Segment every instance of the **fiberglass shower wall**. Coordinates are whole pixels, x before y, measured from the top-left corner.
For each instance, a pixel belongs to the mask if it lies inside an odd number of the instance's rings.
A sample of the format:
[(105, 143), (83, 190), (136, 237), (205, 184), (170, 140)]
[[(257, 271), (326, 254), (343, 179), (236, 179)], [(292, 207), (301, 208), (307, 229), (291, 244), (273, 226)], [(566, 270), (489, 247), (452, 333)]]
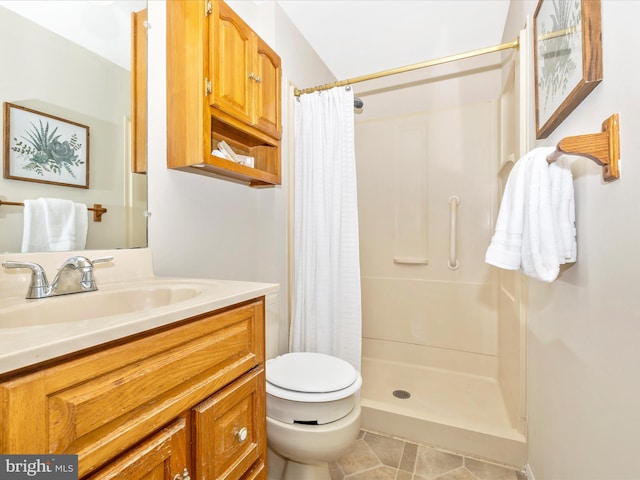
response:
[[(494, 378), (498, 381), (500, 368), (497, 272), (484, 263), (484, 255), (492, 234), (498, 187), (497, 170), (499, 151), (499, 105), (497, 101), (483, 101), (429, 112), (357, 122), (356, 127), (356, 149), (359, 202), (363, 319), (363, 356), (397, 362), (457, 371)], [(450, 241), (450, 196), (460, 197), (457, 213), (457, 235), (456, 246), (459, 269), (449, 269)], [(515, 411), (508, 415), (515, 421)]]
[[(438, 111), (361, 123), (356, 128), (363, 296), (364, 336), (368, 343), (391, 342), (401, 349), (417, 348), (425, 358), (439, 354), (442, 349), (459, 352), (475, 366), (482, 365), (482, 370), (492, 372), (497, 368), (497, 315), (495, 286), (492, 269), (484, 263), (484, 255), (492, 233), (491, 213), (496, 187), (497, 110), (494, 102), (485, 102)], [(449, 269), (449, 198), (454, 195), (460, 198), (457, 215), (457, 250), (460, 267), (456, 270)]]

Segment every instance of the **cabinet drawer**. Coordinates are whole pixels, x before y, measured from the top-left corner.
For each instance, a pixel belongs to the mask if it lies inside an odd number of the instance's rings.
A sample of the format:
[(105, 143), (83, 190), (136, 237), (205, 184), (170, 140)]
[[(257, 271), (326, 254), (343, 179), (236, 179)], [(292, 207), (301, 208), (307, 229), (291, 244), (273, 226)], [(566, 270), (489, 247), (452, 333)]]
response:
[(193, 409), (193, 421), (195, 434), (194, 443), (196, 463), (195, 468), (196, 479), (235, 480), (241, 479), (254, 463), (265, 456), (266, 441), (265, 380), (264, 368), (260, 367), (238, 380)]

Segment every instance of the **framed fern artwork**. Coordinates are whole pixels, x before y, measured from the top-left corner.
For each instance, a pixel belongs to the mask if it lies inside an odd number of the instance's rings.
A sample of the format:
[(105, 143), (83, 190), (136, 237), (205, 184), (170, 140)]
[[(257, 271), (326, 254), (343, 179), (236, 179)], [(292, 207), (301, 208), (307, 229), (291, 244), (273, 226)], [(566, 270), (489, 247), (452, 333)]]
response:
[(82, 188), (89, 188), (89, 127), (81, 124), (21, 106), (4, 102), (4, 178)]
[(601, 0), (540, 0), (534, 14), (534, 57), (536, 121), (536, 139), (547, 138), (603, 79), (601, 16)]

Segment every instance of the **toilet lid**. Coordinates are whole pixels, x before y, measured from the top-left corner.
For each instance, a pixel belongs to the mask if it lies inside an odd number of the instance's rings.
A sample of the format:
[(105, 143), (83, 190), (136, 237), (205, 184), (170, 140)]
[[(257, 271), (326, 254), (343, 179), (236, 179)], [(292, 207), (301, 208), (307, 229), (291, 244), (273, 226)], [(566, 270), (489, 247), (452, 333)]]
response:
[(358, 379), (358, 374), (351, 364), (341, 359), (331, 356), (317, 353), (303, 352), (286, 353), (267, 362), (266, 377), (268, 382), (278, 387), (289, 390), (308, 393), (318, 393), (333, 392), (345, 389), (354, 383)]

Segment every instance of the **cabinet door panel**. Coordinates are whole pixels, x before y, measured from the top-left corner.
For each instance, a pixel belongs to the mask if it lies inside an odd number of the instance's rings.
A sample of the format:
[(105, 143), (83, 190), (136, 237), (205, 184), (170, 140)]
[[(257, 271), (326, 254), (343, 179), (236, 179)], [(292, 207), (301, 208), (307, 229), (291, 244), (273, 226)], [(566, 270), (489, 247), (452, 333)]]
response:
[(253, 32), (227, 5), (221, 2), (214, 2), (215, 10), (212, 16), (211, 27), (210, 44), (210, 76), (212, 80), (212, 93), (210, 97), (210, 104), (246, 123), (252, 123), (252, 109), (254, 81), (250, 76), (252, 65)]
[(281, 59), (265, 42), (258, 38), (257, 41), (257, 54), (254, 68), (257, 73), (255, 108), (255, 124), (262, 130), (276, 138), (280, 138), (280, 109), (281, 99), (280, 95), (281, 89)]
[(266, 444), (265, 430), (264, 387), (265, 389), (264, 370), (260, 367), (257, 371), (251, 372), (194, 408), (194, 425), (195, 435), (194, 444), (196, 463), (195, 468), (195, 479), (222, 480), (239, 480), (260, 457), (264, 457)]
[(187, 465), (186, 460), (186, 422), (185, 418), (179, 418), (170, 425), (128, 452), (97, 473), (87, 478), (86, 480), (107, 480), (116, 479), (139, 480), (173, 480), (176, 474), (182, 474)]

